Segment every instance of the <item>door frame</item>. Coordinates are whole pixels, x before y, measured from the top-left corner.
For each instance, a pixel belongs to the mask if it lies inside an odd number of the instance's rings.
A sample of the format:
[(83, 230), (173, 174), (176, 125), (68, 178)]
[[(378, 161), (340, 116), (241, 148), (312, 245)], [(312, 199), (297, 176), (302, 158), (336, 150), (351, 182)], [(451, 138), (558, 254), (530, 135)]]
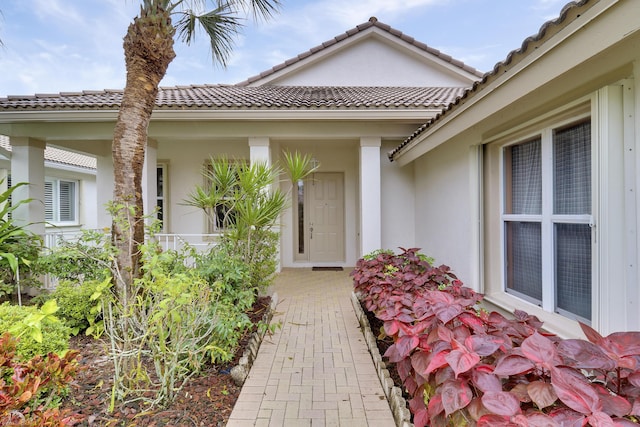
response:
[[(343, 171), (325, 171), (321, 172), (315, 172), (310, 176), (304, 180), (302, 206), (300, 206), (300, 193), (298, 183), (295, 183), (292, 201), (293, 215), (293, 243), (292, 241), (294, 262), (301, 262), (319, 264), (341, 264), (345, 262), (346, 258), (346, 235), (345, 174)], [(342, 259), (338, 259), (331, 261), (314, 262), (311, 258), (311, 247), (309, 234), (311, 213), (310, 210), (310, 198), (309, 183), (313, 180), (317, 179), (318, 175), (330, 175), (339, 174), (341, 177), (341, 189), (342, 199), (341, 203), (342, 227), (341, 235), (342, 255)], [(302, 207), (303, 219), (301, 224), (299, 220)], [(302, 226), (303, 237), (299, 236)], [(303, 252), (299, 252), (302, 244)]]

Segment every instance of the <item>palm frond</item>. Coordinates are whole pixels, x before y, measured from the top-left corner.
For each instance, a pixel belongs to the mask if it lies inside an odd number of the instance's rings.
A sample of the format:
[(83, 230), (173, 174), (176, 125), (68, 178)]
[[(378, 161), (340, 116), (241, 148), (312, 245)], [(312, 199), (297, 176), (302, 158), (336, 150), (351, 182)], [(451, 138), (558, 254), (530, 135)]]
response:
[(188, 9), (177, 13), (179, 18), (175, 25), (178, 37), (184, 42), (188, 44), (195, 40), (198, 29), (203, 30), (209, 37), (212, 56), (214, 61), (226, 66), (233, 47), (234, 38), (242, 25), (240, 18), (233, 15), (233, 11), (225, 4), (211, 11), (201, 14), (197, 14), (193, 9)]
[(297, 151), (293, 153), (284, 152), (285, 163), (286, 167), (285, 169), (292, 183), (296, 183), (315, 171), (316, 171), (319, 166), (313, 164), (311, 155), (308, 154), (302, 155)]
[(254, 20), (258, 21), (263, 20), (267, 20), (274, 16), (278, 12), (281, 5), (281, 0), (228, 0), (228, 4), (236, 10), (240, 9), (251, 14)]

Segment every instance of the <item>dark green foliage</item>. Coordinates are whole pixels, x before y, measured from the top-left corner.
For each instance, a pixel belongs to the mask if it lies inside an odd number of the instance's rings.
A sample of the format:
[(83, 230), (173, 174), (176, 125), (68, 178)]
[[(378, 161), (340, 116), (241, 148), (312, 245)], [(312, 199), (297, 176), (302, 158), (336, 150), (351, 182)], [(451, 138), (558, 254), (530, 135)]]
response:
[(91, 295), (95, 292), (100, 282), (96, 280), (87, 280), (81, 283), (77, 283), (65, 280), (59, 283), (53, 292), (45, 296), (38, 298), (44, 302), (51, 299), (55, 299), (59, 307), (57, 314), (65, 324), (71, 328), (74, 334), (81, 332), (87, 329), (90, 325), (89, 319), (95, 320), (96, 315), (92, 314), (92, 310), (96, 303), (91, 300)]

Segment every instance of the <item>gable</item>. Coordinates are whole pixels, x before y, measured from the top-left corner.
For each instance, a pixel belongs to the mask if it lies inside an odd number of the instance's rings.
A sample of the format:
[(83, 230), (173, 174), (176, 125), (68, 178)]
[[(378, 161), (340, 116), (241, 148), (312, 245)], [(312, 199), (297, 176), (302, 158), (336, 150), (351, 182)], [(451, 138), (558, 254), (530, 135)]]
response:
[(457, 87), (469, 87), (482, 76), (478, 71), (396, 30), (372, 18), (367, 22), (343, 34), (239, 84), (245, 86), (277, 85), (282, 86), (358, 86)]
[(270, 82), (275, 85), (306, 86), (401, 86), (424, 87), (466, 87), (472, 83), (468, 79), (464, 79), (458, 74), (446, 68), (434, 59), (418, 55), (390, 43), (386, 43), (376, 38), (369, 38), (351, 46), (346, 49), (342, 49), (323, 58), (315, 63), (309, 64)]

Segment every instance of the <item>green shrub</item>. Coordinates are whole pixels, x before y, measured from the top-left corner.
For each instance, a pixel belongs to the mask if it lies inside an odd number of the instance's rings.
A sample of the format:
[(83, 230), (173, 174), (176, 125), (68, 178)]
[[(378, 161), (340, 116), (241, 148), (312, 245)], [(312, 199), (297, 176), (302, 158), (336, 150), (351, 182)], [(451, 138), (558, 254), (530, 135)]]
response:
[(195, 273), (202, 277), (212, 286), (217, 282), (225, 282), (230, 288), (239, 290), (243, 289), (247, 289), (251, 287), (250, 278), (250, 266), (245, 263), (241, 255), (230, 251), (230, 245), (223, 244), (219, 244), (206, 253), (202, 255), (197, 259)]
[(40, 257), (33, 269), (41, 274), (49, 274), (63, 280), (67, 280), (75, 282), (82, 282), (86, 280), (102, 280), (109, 275), (110, 259), (112, 248), (107, 235), (100, 231), (84, 230), (79, 238), (75, 241), (62, 241), (56, 246)]
[(220, 245), (226, 252), (235, 254), (249, 267), (249, 280), (250, 286), (256, 289), (263, 290), (267, 289), (271, 283), (277, 270), (278, 261), (277, 258), (279, 238), (279, 234), (269, 230), (251, 230), (249, 239), (237, 238), (234, 232), (230, 232), (222, 238)]
[(56, 314), (71, 328), (74, 335), (87, 329), (90, 325), (90, 320), (95, 320), (95, 315), (92, 310), (96, 303), (91, 300), (91, 295), (95, 292), (100, 282), (96, 280), (90, 280), (79, 283), (64, 280), (59, 283), (55, 290), (41, 299), (45, 300), (55, 299), (59, 307), (59, 311)]
[[(72, 331), (67, 325), (62, 322), (56, 321), (49, 318), (44, 318), (40, 327), (42, 338), (40, 343), (32, 334), (25, 334), (21, 336), (17, 348), (17, 355), (23, 360), (27, 360), (37, 355), (44, 356), (51, 352), (59, 354), (68, 349), (69, 341)], [(0, 331), (7, 331), (13, 327), (19, 322), (23, 321), (30, 315), (34, 315), (38, 313), (38, 308), (34, 306), (19, 306), (6, 303), (0, 305)]]

